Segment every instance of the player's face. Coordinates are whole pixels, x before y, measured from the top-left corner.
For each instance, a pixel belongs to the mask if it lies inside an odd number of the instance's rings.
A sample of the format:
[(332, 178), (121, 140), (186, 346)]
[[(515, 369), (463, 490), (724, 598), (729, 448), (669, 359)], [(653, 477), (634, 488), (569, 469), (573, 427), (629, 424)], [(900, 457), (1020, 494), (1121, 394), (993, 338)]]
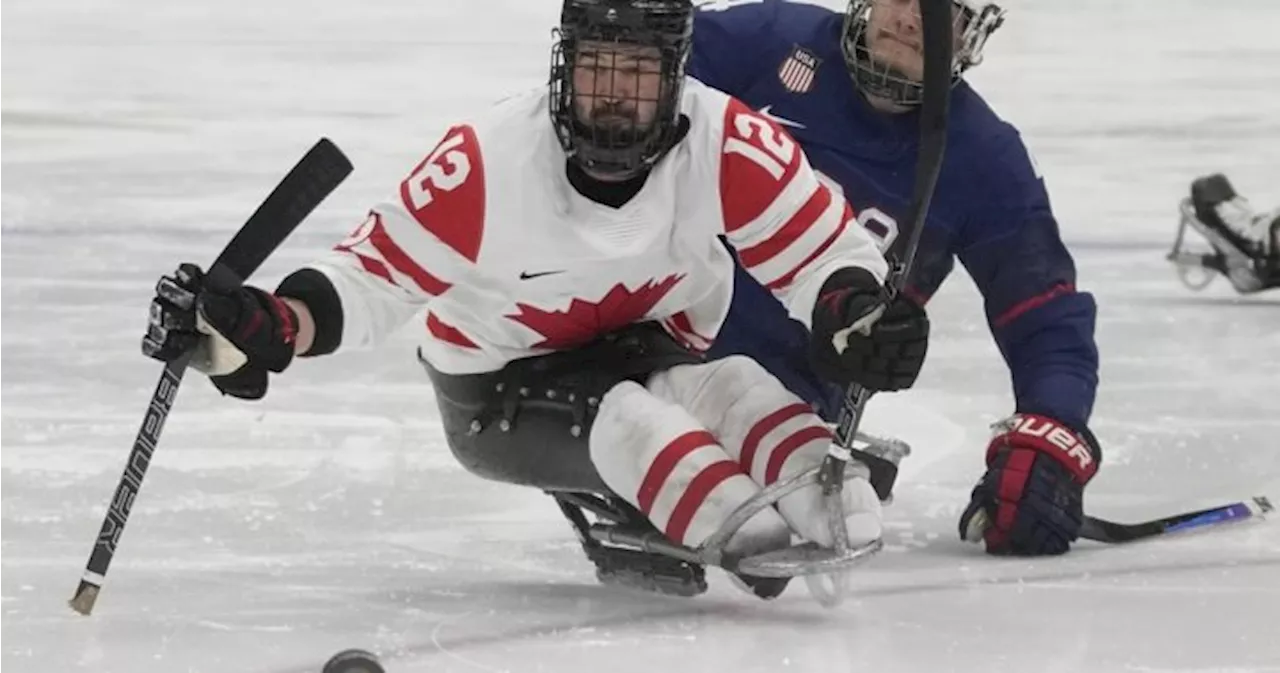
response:
[(658, 48), (601, 43), (584, 42), (577, 53), (573, 68), (574, 104), (579, 118), (598, 128), (612, 128), (625, 131), (646, 128), (654, 121), (661, 87), (661, 58)]
[[(867, 48), (873, 60), (890, 66), (912, 80), (920, 82), (923, 78), (923, 37), (918, 0), (876, 0), (869, 14), (865, 39)], [(952, 4), (953, 20), (957, 22), (961, 19), (959, 8)]]

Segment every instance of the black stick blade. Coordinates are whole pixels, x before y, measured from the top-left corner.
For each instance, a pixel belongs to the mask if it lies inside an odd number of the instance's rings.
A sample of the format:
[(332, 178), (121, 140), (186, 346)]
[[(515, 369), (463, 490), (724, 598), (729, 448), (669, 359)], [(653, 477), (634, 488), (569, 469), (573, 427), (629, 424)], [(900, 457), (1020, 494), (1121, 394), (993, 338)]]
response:
[(1129, 524), (1113, 522), (1093, 517), (1086, 517), (1080, 533), (1081, 538), (1108, 543), (1124, 543), (1162, 535), (1239, 521), (1272, 512), (1274, 508), (1266, 496), (1258, 496), (1249, 500), (1175, 515), (1145, 522)]
[(255, 211), (218, 257), (213, 266), (227, 268), (241, 281), (253, 274), (285, 239), (353, 170), (352, 164), (336, 145), (326, 138), (322, 138), (304, 156)]

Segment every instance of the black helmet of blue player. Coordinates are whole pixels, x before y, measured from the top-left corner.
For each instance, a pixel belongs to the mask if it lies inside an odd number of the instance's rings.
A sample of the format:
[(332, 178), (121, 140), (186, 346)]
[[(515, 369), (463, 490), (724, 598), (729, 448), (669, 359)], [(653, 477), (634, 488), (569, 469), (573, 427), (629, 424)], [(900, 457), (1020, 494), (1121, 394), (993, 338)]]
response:
[(559, 139), (568, 157), (592, 175), (609, 179), (623, 179), (639, 174), (660, 159), (680, 138), (680, 105), (690, 48), (694, 10), (692, 0), (564, 0), (557, 41), (553, 49), (550, 82), (550, 114)]
[[(845, 60), (856, 85), (865, 96), (882, 100), (903, 108), (918, 106), (922, 100), (922, 72), (911, 72), (900, 64), (891, 63), (873, 47), (878, 31), (893, 31), (905, 23), (914, 34), (907, 36), (895, 35), (889, 39), (899, 44), (891, 45), (896, 49), (915, 50), (911, 56), (914, 64), (922, 68), (922, 44), (914, 41), (920, 41), (918, 0), (851, 0), (845, 15), (842, 44)], [(952, 83), (957, 83), (966, 70), (981, 62), (984, 45), (989, 37), (1003, 22), (1006, 11), (994, 3), (983, 0), (953, 0), (955, 21), (953, 28), (955, 43), (952, 62)], [(889, 14), (897, 18), (892, 26), (886, 25)], [(878, 11), (884, 16), (872, 16)]]

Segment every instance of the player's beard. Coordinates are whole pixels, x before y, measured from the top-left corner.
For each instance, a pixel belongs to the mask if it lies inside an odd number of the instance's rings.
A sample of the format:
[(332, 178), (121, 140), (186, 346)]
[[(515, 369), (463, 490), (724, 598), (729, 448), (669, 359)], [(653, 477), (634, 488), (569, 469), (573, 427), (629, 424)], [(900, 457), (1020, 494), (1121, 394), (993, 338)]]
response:
[(648, 127), (640, 122), (638, 111), (634, 105), (626, 102), (596, 102), (586, 123), (600, 138), (608, 139), (608, 145), (617, 146), (627, 146), (643, 135)]

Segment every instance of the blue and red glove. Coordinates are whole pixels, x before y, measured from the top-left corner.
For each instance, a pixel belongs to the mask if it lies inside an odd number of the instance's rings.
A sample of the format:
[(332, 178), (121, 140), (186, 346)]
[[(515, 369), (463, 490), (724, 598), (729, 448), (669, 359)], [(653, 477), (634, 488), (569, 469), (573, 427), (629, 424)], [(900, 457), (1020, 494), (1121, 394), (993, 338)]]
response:
[(971, 501), (961, 516), (959, 527), (962, 539), (973, 541), (984, 540), (987, 553), (1001, 555), (1053, 555), (1065, 553), (1078, 537), (1083, 520), (1083, 489), (1096, 473), (1101, 461), (1101, 451), (1095, 438), (1087, 429), (1077, 431), (1050, 417), (1034, 414), (1017, 414), (1000, 425), (1000, 432), (989, 444), (986, 461), (988, 469), (971, 494)]

